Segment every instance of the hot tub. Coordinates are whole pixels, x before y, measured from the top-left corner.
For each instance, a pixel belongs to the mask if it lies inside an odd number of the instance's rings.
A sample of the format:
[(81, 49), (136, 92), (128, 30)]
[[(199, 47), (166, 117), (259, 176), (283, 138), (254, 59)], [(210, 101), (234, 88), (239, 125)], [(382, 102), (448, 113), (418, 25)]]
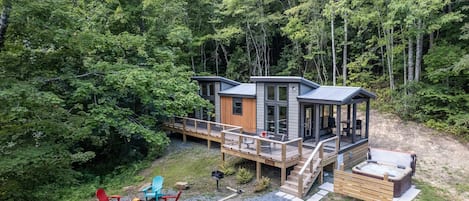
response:
[(352, 168), (353, 173), (379, 179), (383, 179), (385, 174), (388, 173), (388, 180), (394, 183), (394, 187), (393, 192), (394, 197), (400, 197), (404, 193), (411, 187), (411, 183), (412, 169), (408, 167), (401, 166), (389, 163), (380, 162), (368, 160), (359, 164)]

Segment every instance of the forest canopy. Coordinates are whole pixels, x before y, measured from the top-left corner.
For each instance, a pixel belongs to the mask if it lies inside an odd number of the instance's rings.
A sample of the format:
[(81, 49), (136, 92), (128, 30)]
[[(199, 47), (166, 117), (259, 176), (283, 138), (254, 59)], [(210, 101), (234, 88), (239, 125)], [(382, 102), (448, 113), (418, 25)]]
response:
[(468, 19), (469, 2), (456, 0), (405, 0), (401, 1), (367, 0), (289, 0), (285, 1), (263, 0), (99, 0), (48, 0), (40, 1), (18, 0), (0, 0), (0, 162), (0, 197), (10, 200), (60, 200), (62, 186), (77, 186), (101, 175), (109, 174), (118, 167), (160, 155), (170, 141), (159, 127), (167, 117), (190, 114), (196, 108), (211, 106), (198, 96), (198, 86), (189, 79), (194, 75), (217, 75), (240, 81), (248, 81), (250, 76), (282, 75), (301, 76), (324, 85), (362, 86), (376, 92), (383, 109), (399, 114), (403, 118), (419, 121), (429, 126), (454, 134), (463, 139), (469, 139), (469, 24)]

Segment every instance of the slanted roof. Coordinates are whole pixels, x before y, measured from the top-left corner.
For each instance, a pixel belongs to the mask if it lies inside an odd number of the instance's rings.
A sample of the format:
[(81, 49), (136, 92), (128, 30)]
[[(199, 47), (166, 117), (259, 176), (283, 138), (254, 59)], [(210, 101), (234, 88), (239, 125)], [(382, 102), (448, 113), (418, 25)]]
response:
[(227, 83), (233, 85), (240, 85), (241, 83), (235, 81), (224, 77), (218, 76), (193, 76), (192, 79), (195, 80), (199, 81), (214, 82), (222, 82)]
[(300, 83), (309, 86), (313, 88), (318, 88), (320, 85), (316, 83), (309, 80), (305, 79), (301, 77), (289, 76), (253, 76), (249, 79), (253, 82), (260, 82), (279, 83)]
[(376, 98), (376, 95), (360, 87), (354, 87), (332, 86), (322, 86), (318, 88), (296, 98), (301, 102), (317, 103), (324, 104), (348, 104), (352, 102), (357, 99), (363, 99)]
[(243, 83), (239, 85), (226, 90), (221, 91), (220, 90), (219, 95), (224, 96), (243, 97), (255, 98), (256, 96), (256, 85), (254, 84)]

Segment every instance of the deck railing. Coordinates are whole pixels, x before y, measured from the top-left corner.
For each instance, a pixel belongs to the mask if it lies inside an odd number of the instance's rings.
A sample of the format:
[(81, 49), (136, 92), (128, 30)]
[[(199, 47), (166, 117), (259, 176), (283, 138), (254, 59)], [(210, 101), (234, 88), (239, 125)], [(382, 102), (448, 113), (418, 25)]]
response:
[[(302, 197), (304, 192), (302, 191), (304, 190), (303, 183), (303, 176), (307, 168), (309, 167), (309, 173), (314, 176), (314, 171), (320, 166), (321, 162), (321, 161), (324, 157), (324, 144), (331, 141), (335, 140), (335, 149), (334, 149), (332, 154), (338, 154), (339, 150), (339, 138), (336, 136), (322, 141), (317, 145), (311, 154), (308, 158), (304, 165), (299, 172), (298, 177), (298, 196)], [(316, 162), (313, 164), (313, 158), (317, 158)]]
[(240, 152), (247, 153), (253, 155), (262, 156), (274, 160), (284, 162), (292, 158), (296, 158), (301, 157), (302, 153), (302, 139), (298, 138), (287, 141), (282, 141), (274, 140), (262, 137), (256, 135), (244, 134), (236, 129), (230, 129), (222, 131), (221, 137), (221, 146)]
[(209, 121), (198, 119), (186, 117), (174, 117), (169, 120), (165, 125), (174, 128), (181, 129), (184, 131), (191, 131), (199, 134), (212, 136), (210, 135), (214, 134), (218, 134), (225, 130), (242, 133), (242, 127), (226, 124)]

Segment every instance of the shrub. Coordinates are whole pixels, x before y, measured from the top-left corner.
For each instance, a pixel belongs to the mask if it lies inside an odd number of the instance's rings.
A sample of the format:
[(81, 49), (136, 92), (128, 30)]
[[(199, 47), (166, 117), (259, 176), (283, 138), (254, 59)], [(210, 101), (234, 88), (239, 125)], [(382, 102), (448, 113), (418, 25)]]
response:
[(259, 192), (263, 191), (269, 187), (270, 185), (271, 179), (267, 177), (265, 177), (263, 176), (260, 180), (256, 182), (255, 188), (255, 192)]
[(225, 164), (220, 164), (219, 167), (220, 171), (222, 171), (223, 172), (225, 176), (229, 176), (235, 174), (235, 168), (232, 166)]
[(236, 176), (237, 182), (240, 184), (245, 184), (251, 181), (253, 177), (253, 175), (250, 171), (245, 168), (240, 168), (239, 167), (238, 172)]

